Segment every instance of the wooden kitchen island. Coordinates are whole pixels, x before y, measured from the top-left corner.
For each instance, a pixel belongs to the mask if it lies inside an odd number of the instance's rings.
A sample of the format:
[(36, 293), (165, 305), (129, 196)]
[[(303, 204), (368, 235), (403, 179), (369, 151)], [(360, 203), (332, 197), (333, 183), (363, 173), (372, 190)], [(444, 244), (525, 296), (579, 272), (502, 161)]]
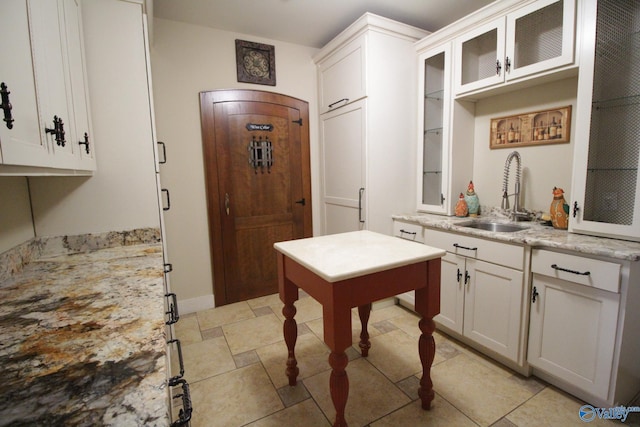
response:
[(435, 352), (435, 344), (432, 334), (436, 327), (432, 318), (440, 312), (440, 258), (446, 254), (443, 250), (389, 236), (367, 231), (358, 231), (345, 233), (276, 243), (280, 297), (284, 304), (283, 313), (285, 317), (283, 329), (288, 352), (286, 372), (291, 386), (296, 385), (298, 372), (295, 350), (297, 331), (295, 302), (298, 298), (298, 289), (302, 289), (323, 305), (324, 340), (330, 349), (329, 363), (332, 369), (330, 380), (330, 393), (336, 412), (335, 426), (346, 426), (345, 410), (349, 389), (349, 384), (346, 369), (348, 362), (345, 350), (352, 345), (351, 309), (357, 306), (362, 326), (359, 345), (363, 357), (367, 357), (370, 346), (367, 324), (372, 302), (415, 289), (415, 310), (423, 318), (418, 322), (421, 333), (418, 347), (423, 370), (419, 391), (423, 409), (429, 409), (434, 396), (430, 372)]

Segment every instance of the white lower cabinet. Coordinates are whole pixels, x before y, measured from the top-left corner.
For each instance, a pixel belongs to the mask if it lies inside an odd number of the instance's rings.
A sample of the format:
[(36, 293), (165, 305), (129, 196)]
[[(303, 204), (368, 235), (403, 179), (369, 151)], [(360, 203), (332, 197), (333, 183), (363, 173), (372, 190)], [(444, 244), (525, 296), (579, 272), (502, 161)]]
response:
[(492, 241), (458, 234), (426, 229), (425, 234), (425, 244), (447, 250), (447, 254), (442, 259), (441, 282), (441, 311), (434, 321), (445, 331), (469, 340), (518, 365), (523, 365), (523, 343), (522, 316), (524, 297), (524, 248), (520, 246)]
[(637, 341), (637, 320), (636, 307), (632, 305), (631, 311), (623, 309), (626, 303), (638, 298), (638, 290), (628, 288), (629, 278), (637, 268), (637, 263), (619, 262), (536, 249), (532, 253), (532, 277), (528, 361), (535, 373), (595, 405), (628, 404), (640, 387), (640, 368), (638, 364), (638, 345), (628, 340)]

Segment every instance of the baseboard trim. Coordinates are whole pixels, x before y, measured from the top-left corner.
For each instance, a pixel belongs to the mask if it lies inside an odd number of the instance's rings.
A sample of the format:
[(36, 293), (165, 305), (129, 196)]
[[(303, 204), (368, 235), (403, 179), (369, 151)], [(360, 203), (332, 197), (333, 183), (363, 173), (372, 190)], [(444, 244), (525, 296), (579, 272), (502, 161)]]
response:
[(178, 299), (178, 309), (180, 314), (187, 314), (209, 309), (215, 307), (214, 297), (213, 294), (182, 300)]

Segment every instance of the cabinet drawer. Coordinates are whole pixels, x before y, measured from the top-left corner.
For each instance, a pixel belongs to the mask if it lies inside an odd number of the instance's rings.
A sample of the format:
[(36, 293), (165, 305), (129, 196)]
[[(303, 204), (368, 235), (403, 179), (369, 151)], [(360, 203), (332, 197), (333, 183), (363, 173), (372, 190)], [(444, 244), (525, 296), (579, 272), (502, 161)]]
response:
[(497, 242), (460, 234), (445, 232), (426, 228), (424, 238), (424, 243), (431, 246), (447, 250), (449, 252), (471, 258), (483, 260), (492, 263), (509, 267), (523, 271), (524, 259), (524, 247), (507, 243)]
[(418, 242), (425, 243), (424, 238), (424, 227), (418, 224), (416, 224), (394, 220), (393, 227), (393, 235), (404, 239)]
[(604, 261), (596, 259), (544, 250), (536, 249), (532, 253), (532, 272), (596, 288), (618, 293), (620, 288), (620, 277), (621, 265), (613, 262)]

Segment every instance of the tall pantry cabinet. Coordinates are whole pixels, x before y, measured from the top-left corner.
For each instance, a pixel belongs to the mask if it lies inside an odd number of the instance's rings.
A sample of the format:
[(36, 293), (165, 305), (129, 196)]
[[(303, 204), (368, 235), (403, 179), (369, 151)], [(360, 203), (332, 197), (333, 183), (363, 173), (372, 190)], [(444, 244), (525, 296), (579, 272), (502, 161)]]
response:
[(392, 213), (413, 211), (416, 207), (412, 202), (415, 191), (413, 173), (416, 163), (414, 146), (416, 115), (415, 103), (416, 75), (414, 42), (427, 35), (425, 31), (378, 16), (366, 13), (325, 46), (314, 58), (318, 68), (320, 127), (321, 228), (323, 235), (365, 229), (388, 234), (392, 233)]

